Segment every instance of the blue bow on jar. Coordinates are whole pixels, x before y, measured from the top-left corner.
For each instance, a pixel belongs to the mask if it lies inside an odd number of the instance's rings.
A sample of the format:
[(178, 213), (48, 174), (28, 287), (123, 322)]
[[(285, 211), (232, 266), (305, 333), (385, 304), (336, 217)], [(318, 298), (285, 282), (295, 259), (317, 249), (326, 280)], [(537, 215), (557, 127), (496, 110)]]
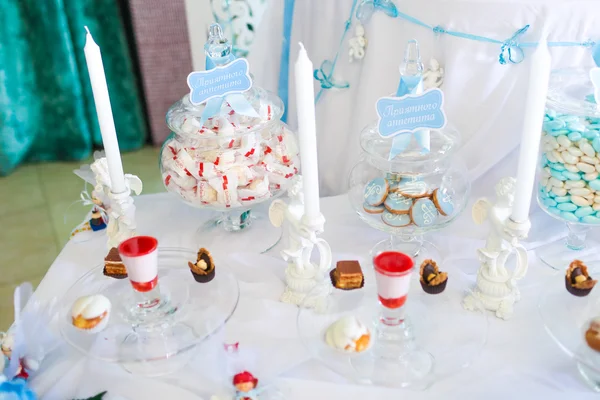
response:
[[(252, 82), (248, 72), (248, 64), (244, 59), (237, 60), (233, 54), (231, 45), (224, 37), (221, 27), (217, 24), (213, 24), (209, 29), (209, 38), (205, 46), (206, 58), (206, 71), (196, 72), (191, 73), (188, 77), (188, 85), (191, 89), (190, 100), (193, 104), (200, 104), (206, 101), (206, 104), (200, 119), (201, 124), (208, 119), (216, 115), (220, 112), (223, 102), (227, 101), (232, 110), (238, 114), (253, 117), (259, 117), (259, 115), (246, 98), (241, 92), (250, 89)], [(211, 97), (207, 100), (205, 96), (199, 96), (206, 91), (204, 86), (196, 86), (194, 82), (206, 85), (206, 81), (214, 81), (216, 86), (224, 84), (230, 84), (230, 82), (224, 82), (226, 77), (233, 74), (240, 77), (239, 82), (241, 86), (235, 88), (237, 92), (219, 96)], [(226, 76), (219, 76), (219, 68), (225, 68), (226, 67), (233, 70), (225, 73)], [(209, 71), (218, 71), (213, 74), (206, 73)], [(194, 101), (196, 96), (199, 101)]]
[(364, 0), (357, 6), (356, 16), (359, 21), (364, 22), (370, 19), (373, 13), (378, 10), (383, 12), (390, 17), (395, 18), (398, 16), (398, 11), (396, 5), (390, 0)]

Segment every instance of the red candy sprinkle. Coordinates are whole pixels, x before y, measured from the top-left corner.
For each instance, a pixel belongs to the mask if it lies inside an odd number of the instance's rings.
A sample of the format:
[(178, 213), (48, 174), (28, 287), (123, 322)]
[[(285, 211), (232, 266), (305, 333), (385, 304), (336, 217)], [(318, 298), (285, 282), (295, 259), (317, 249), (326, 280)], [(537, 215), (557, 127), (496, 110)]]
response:
[(215, 165), (219, 165), (219, 157), (217, 157), (214, 163)]
[(253, 147), (252, 149), (245, 154), (245, 157), (249, 157), (254, 154), (255, 150)]
[(168, 186), (170, 182), (171, 178), (171, 175), (167, 175), (167, 177), (165, 179), (165, 186)]
[(234, 142), (234, 139), (230, 139), (232, 140), (229, 142), (228, 148), (232, 148), (234, 144), (235, 140)]
[(191, 176), (193, 175), (185, 168), (184, 169), (184, 173), (185, 171), (186, 175)]
[(268, 146), (266, 146), (264, 153), (264, 154), (268, 154), (272, 152), (272, 149)]

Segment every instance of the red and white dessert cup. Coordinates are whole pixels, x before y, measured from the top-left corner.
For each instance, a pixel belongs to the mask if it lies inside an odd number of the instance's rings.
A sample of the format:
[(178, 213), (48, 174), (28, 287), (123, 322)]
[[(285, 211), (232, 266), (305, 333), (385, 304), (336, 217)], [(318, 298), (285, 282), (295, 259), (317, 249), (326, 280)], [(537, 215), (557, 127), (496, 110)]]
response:
[(119, 246), (119, 252), (122, 260), (127, 270), (127, 274), (135, 293), (136, 308), (144, 309), (149, 309), (157, 306), (160, 302), (160, 291), (158, 285), (158, 242), (156, 238), (148, 236), (136, 236), (122, 242)]
[(387, 325), (397, 325), (402, 323), (404, 312), (403, 307), (406, 302), (410, 286), (411, 277), (414, 270), (414, 262), (411, 257), (403, 253), (396, 251), (384, 251), (374, 256), (373, 261), (378, 297), (380, 303), (383, 307), (381, 322)]

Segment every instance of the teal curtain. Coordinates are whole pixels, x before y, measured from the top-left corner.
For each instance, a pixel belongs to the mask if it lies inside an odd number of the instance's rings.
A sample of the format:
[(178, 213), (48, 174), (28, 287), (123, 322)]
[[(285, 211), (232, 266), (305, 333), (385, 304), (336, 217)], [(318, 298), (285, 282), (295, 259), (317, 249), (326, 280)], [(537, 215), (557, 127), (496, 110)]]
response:
[(141, 100), (118, 0), (0, 0), (0, 175), (7, 175), (20, 163), (26, 161), (80, 160), (89, 156), (95, 147), (101, 147), (102, 143), (83, 49), (85, 42), (85, 26), (87, 25), (101, 49), (119, 143), (122, 151), (138, 149), (145, 143), (147, 129)]

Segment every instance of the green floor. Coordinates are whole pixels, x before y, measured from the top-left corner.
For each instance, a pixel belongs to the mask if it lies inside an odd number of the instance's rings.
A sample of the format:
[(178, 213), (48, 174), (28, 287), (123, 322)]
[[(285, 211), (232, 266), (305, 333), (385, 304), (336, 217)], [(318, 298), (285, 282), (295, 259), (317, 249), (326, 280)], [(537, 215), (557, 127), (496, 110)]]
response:
[[(19, 168), (11, 175), (0, 179), (0, 264), (2, 272), (0, 276), (0, 331), (5, 330), (13, 320), (13, 304), (12, 297), (15, 286), (25, 281), (30, 281), (36, 287), (62, 248), (68, 240), (71, 230), (80, 223), (89, 209), (78, 204), (70, 205), (79, 199), (79, 194), (83, 188), (83, 181), (72, 172), (83, 163), (52, 163), (24, 165)], [(161, 182), (158, 161), (159, 148), (147, 147), (139, 151), (123, 154), (124, 172), (138, 175), (144, 184), (143, 194), (160, 192), (165, 190)]]

